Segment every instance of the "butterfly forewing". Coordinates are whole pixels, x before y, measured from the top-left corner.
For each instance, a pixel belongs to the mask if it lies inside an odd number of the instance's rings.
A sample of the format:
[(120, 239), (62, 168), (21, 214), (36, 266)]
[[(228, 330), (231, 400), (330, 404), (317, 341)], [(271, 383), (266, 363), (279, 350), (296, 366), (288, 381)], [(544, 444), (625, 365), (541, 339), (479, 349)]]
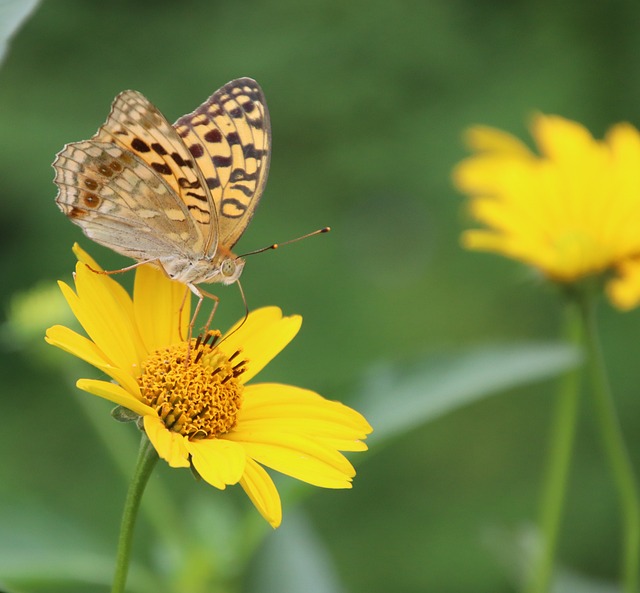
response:
[(271, 136), (269, 116), (262, 90), (253, 79), (241, 78), (228, 83), (215, 93), (195, 111), (178, 119), (174, 125), (178, 133), (193, 156), (215, 203), (218, 217), (219, 244), (229, 250), (242, 235), (252, 216), (259, 201), (266, 182), (269, 167)]
[(186, 206), (196, 225), (198, 236), (193, 236), (191, 248), (194, 252), (206, 251), (212, 245), (215, 250), (217, 240), (215, 218), (216, 214), (214, 205), (201, 173), (195, 164), (192, 156), (174, 129), (156, 107), (141, 94), (135, 91), (124, 91), (114, 100), (109, 117), (93, 139), (100, 141), (111, 141), (134, 153), (155, 172), (162, 177)]

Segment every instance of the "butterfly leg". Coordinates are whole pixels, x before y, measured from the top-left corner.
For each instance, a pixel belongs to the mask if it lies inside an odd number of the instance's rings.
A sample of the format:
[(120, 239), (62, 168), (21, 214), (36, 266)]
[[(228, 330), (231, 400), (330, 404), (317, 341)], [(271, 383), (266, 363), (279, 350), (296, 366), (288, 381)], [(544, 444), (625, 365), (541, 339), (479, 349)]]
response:
[(188, 343), (190, 343), (195, 325), (200, 309), (205, 298), (208, 298), (214, 301), (214, 305), (205, 325), (202, 333), (206, 335), (208, 332), (219, 303), (219, 297), (211, 293), (205, 291), (195, 285), (189, 284), (188, 287), (198, 299), (189, 327)]
[(159, 260), (147, 260), (138, 262), (129, 266), (124, 267), (120, 269), (107, 271), (108, 270), (97, 270), (88, 265), (89, 269), (93, 272), (97, 274), (108, 275), (113, 275), (122, 273), (133, 270), (143, 265), (148, 264), (157, 263), (159, 266), (160, 264)]
[(211, 324), (218, 306), (219, 304), (219, 297), (211, 293), (204, 291), (200, 289), (203, 298), (208, 298), (214, 301), (214, 304), (210, 313), (207, 319), (207, 321), (204, 327), (204, 334), (208, 333)]
[(178, 320), (179, 318), (178, 325), (178, 329), (180, 340), (184, 340), (185, 338), (183, 334), (182, 313), (183, 315), (184, 308), (187, 303), (188, 298), (190, 302), (190, 293), (188, 287), (186, 290), (179, 309)]

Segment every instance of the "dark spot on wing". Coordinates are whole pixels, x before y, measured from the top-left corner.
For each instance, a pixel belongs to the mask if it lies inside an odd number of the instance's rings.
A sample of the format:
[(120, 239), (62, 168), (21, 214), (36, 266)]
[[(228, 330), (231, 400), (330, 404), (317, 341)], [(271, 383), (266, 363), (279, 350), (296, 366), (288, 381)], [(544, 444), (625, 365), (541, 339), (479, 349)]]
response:
[(244, 180), (248, 181), (257, 179), (257, 171), (249, 174), (245, 170), (240, 168), (236, 168), (231, 172), (229, 182), (241, 181), (245, 181)]
[(86, 206), (93, 209), (97, 208), (100, 204), (101, 200), (97, 195), (90, 193), (85, 193), (83, 197), (83, 201)]
[(111, 177), (113, 174), (113, 172), (107, 165), (103, 164), (99, 164), (97, 168), (99, 172), (100, 173), (104, 176), (107, 177)]
[(219, 156), (214, 156), (212, 159), (214, 166), (219, 167), (227, 167), (231, 166), (232, 162), (232, 157), (230, 156), (223, 156), (217, 155)]
[(187, 189), (195, 189), (200, 187), (200, 183), (197, 179), (193, 181), (189, 182), (186, 178), (182, 177), (178, 179), (178, 183), (182, 188)]
[(170, 154), (172, 158), (176, 163), (177, 165), (183, 167), (187, 166), (188, 167), (192, 167), (192, 163), (190, 160), (186, 160), (181, 157), (177, 152), (174, 152)]
[(236, 189), (240, 191), (248, 197), (250, 197), (254, 194), (253, 190), (246, 186), (240, 184), (236, 184), (231, 187), (234, 189)]
[(220, 210), (221, 214), (228, 218), (239, 218), (243, 215), (246, 210), (246, 205), (237, 200), (233, 198), (225, 198), (221, 203), (221, 208)]
[(204, 149), (202, 145), (197, 143), (194, 144), (188, 147), (190, 153), (196, 158), (202, 157), (204, 154)]
[(215, 128), (205, 133), (204, 138), (207, 142), (212, 143), (218, 143), (222, 141), (222, 135), (220, 131), (216, 128)]
[(164, 175), (171, 175), (171, 170), (169, 166), (165, 163), (157, 163), (153, 162), (155, 163), (151, 163), (151, 167), (156, 171)]
[(243, 154), (245, 158), (252, 158), (257, 160), (263, 157), (265, 151), (261, 150), (262, 149), (257, 149), (253, 143), (250, 143), (243, 146)]
[(131, 147), (138, 152), (143, 152), (145, 153), (150, 151), (150, 147), (142, 140), (137, 137), (133, 139), (131, 143)]
[(81, 218), (87, 215), (87, 211), (76, 207), (71, 207), (66, 213), (66, 214), (69, 218), (76, 219)]
[(196, 210), (203, 214), (210, 215), (210, 212), (207, 210), (203, 209), (198, 206), (194, 204), (187, 205), (189, 210)]
[(194, 192), (186, 192), (186, 195), (193, 197), (201, 201), (206, 202), (207, 202), (207, 197), (201, 194), (198, 194)]
[(158, 155), (163, 156), (167, 154), (166, 150), (161, 144), (157, 143), (152, 143), (151, 147)]

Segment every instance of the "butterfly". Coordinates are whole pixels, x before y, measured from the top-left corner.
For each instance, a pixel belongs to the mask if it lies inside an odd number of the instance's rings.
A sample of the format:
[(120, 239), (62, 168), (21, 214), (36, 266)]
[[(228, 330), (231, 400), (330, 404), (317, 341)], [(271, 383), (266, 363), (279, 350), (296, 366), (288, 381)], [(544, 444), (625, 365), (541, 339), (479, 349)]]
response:
[(224, 85), (194, 111), (178, 119), (172, 126), (155, 106), (139, 92), (129, 90), (121, 93), (114, 100), (107, 120), (90, 140), (67, 144), (54, 160), (55, 182), (59, 189), (56, 202), (63, 213), (91, 239), (121, 254), (137, 260), (137, 264), (152, 263), (162, 268), (169, 278), (183, 283), (199, 298), (198, 309), (206, 293), (197, 287), (201, 283), (234, 283), (241, 274), (245, 262), (231, 251), (249, 224), (265, 187), (270, 162), (271, 142), (270, 122), (264, 94), (257, 82), (249, 78), (239, 78)]

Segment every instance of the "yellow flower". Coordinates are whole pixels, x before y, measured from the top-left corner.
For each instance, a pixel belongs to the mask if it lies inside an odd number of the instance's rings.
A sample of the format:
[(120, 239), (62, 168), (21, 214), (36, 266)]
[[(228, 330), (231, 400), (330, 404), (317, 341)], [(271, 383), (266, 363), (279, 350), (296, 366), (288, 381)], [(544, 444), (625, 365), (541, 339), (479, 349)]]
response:
[(630, 309), (640, 302), (640, 133), (630, 125), (623, 123), (613, 126), (602, 141), (595, 140), (582, 125), (556, 116), (537, 115), (533, 120), (532, 133), (540, 154), (535, 154), (516, 138), (498, 130), (486, 127), (469, 129), (467, 139), (475, 154), (458, 165), (454, 172), (454, 181), (458, 188), (471, 196), (470, 209), (472, 216), (487, 228), (465, 231), (462, 243), (469, 249), (492, 251), (528, 263), (556, 282), (570, 284), (591, 276), (604, 278), (609, 299), (619, 308)]
[(222, 337), (217, 330), (186, 343), (191, 305), (185, 285), (173, 282), (149, 264), (138, 267), (132, 297), (111, 277), (93, 272), (101, 268), (85, 253), (76, 247), (75, 291), (61, 281), (62, 293), (90, 339), (60, 325), (49, 328), (46, 341), (86, 361), (107, 374), (113, 381), (79, 379), (78, 388), (109, 400), (140, 415), (145, 432), (158, 453), (172, 467), (193, 467), (204, 480), (219, 489), (239, 482), (260, 513), (275, 528), (281, 523), (282, 514), (279, 494), (263, 465), (311, 484), (327, 488), (350, 488), (355, 469), (339, 451), (366, 451), (363, 440), (372, 429), (364, 418), (353, 409), (301, 388), (277, 383), (246, 384), (295, 337), (301, 325), (301, 316), (283, 317), (279, 307), (267, 307), (254, 311)]

